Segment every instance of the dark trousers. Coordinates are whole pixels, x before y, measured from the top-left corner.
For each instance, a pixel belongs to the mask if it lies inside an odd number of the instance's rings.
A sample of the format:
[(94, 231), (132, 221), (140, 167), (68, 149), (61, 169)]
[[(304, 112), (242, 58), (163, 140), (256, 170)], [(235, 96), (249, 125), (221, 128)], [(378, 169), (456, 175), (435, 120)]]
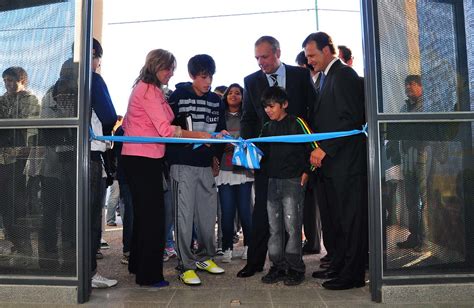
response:
[(309, 250), (319, 252), (321, 247), (320, 248), (321, 234), (321, 220), (319, 211), (318, 206), (316, 190), (315, 181), (316, 181), (313, 174), (311, 174), (307, 187), (304, 200), (303, 219), (303, 227), (306, 240), (305, 246), (305, 250)]
[(32, 248), (31, 245), (30, 232), (19, 223), (18, 219), (26, 216), (26, 197), (27, 193), (25, 184), (27, 179), (23, 173), (25, 165), (25, 161), (17, 161), (9, 164), (0, 164), (0, 187), (1, 191), (0, 196), (0, 216), (2, 217), (5, 239), (11, 242), (17, 251), (23, 253), (21, 254), (31, 255)]
[(263, 268), (266, 258), (269, 235), (269, 228), (267, 206), (268, 178), (260, 172), (256, 170), (255, 175), (255, 197), (254, 208), (252, 216), (252, 223), (251, 240), (249, 244), (247, 265), (256, 269)]
[(164, 196), (165, 218), (165, 248), (174, 248), (174, 239), (173, 235), (174, 223), (174, 209), (172, 200), (171, 185), (171, 179), (165, 179), (166, 183), (166, 189), (164, 192)]
[(363, 281), (365, 277), (365, 266), (367, 257), (368, 225), (367, 211), (368, 207), (367, 182), (367, 176), (356, 175), (354, 176), (348, 176), (334, 177), (330, 178), (321, 176), (320, 186), (322, 186), (322, 199), (327, 201), (330, 204), (329, 213), (334, 228), (335, 242), (335, 249), (330, 268), (339, 273), (340, 278), (352, 281)]
[(2, 192), (0, 195), (0, 216), (2, 217), (3, 225), (3, 230), (5, 235), (5, 239), (12, 242), (14, 246), (18, 244), (20, 240), (14, 229), (14, 223), (15, 219), (14, 210), (15, 207), (14, 202), (15, 191), (14, 180), (13, 175), (15, 171), (14, 164), (0, 164), (0, 185)]
[(244, 246), (248, 245), (251, 237), (250, 233), (252, 222), (251, 199), (251, 195), (252, 181), (238, 185), (221, 185), (218, 187), (220, 200), (221, 212), (221, 222), (223, 238), (222, 241), (222, 247), (224, 251), (228, 249), (233, 249), (234, 223), (236, 208), (238, 211), (244, 235)]
[(123, 214), (122, 218), (123, 226), (123, 236), (122, 240), (123, 248), (123, 253), (129, 253), (132, 239), (133, 221), (133, 208), (132, 197), (128, 183), (119, 180), (120, 198), (123, 205)]
[(335, 232), (333, 224), (330, 213), (330, 208), (331, 204), (326, 194), (324, 187), (324, 182), (321, 174), (317, 174), (315, 178), (316, 183), (315, 188), (318, 202), (318, 206), (320, 215), (321, 223), (322, 234), (324, 246), (327, 252), (327, 257), (328, 255), (331, 259), (334, 254), (335, 250)]
[(163, 273), (163, 254), (165, 243), (165, 217), (162, 176), (163, 168), (163, 160), (136, 156), (123, 156), (123, 164), (132, 196), (133, 204), (133, 230), (128, 271), (136, 275), (136, 283), (140, 285), (149, 285), (157, 283), (164, 280)]
[(90, 253), (91, 259), (91, 264), (92, 276), (96, 273), (97, 266), (96, 257), (96, 253), (99, 248), (102, 230), (102, 210), (105, 200), (106, 185), (105, 180), (102, 176), (102, 161), (98, 160), (91, 160), (90, 163), (89, 177), (90, 191), (90, 208), (91, 240), (91, 249)]
[[(71, 274), (75, 274), (76, 266), (76, 233), (76, 209), (75, 176), (74, 163), (69, 164), (69, 166), (62, 166), (66, 176), (61, 178), (45, 177), (41, 178), (42, 191), (41, 191), (43, 222), (39, 234), (39, 264), (40, 268), (53, 269), (59, 268), (60, 262), (60, 251), (62, 251), (63, 259), (63, 271)], [(60, 232), (57, 231), (57, 218), (60, 218), (61, 224)], [(58, 244), (58, 235), (60, 239)]]
[(410, 235), (407, 240), (420, 246), (423, 242), (423, 211), (427, 203), (427, 179), (426, 164), (421, 163), (417, 163), (414, 171), (404, 172), (405, 190), (405, 197), (408, 213), (408, 223)]

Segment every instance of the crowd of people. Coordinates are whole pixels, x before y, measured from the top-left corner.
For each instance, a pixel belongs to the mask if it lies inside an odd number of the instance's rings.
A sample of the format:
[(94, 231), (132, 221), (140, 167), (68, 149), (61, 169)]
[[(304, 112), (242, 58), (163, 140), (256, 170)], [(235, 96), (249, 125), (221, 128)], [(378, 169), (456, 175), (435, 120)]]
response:
[[(107, 207), (107, 225), (114, 226), (117, 203), (123, 220), (123, 256), (121, 260), (140, 286), (165, 287), (169, 285), (163, 274), (163, 263), (171, 257), (178, 257), (178, 278), (186, 285), (201, 285), (197, 269), (216, 275), (225, 273), (225, 263), (231, 263), (236, 234), (242, 227), (244, 248), (242, 257), (247, 263), (236, 275), (242, 279), (263, 271), (268, 253), (271, 265), (261, 281), (268, 284), (282, 281), (290, 287), (304, 282), (306, 269), (302, 254), (320, 254), (322, 241), (327, 252), (312, 275), (315, 279), (324, 279), (323, 288), (338, 290), (364, 286), (367, 257), (367, 160), (365, 135), (347, 137), (309, 143), (256, 143), (263, 153), (260, 169), (252, 170), (236, 166), (232, 162), (234, 147), (231, 143), (205, 144), (198, 146), (193, 144), (110, 142), (91, 140), (89, 174), (90, 196), (89, 210), (91, 225), (91, 288), (114, 287), (118, 282), (98, 274), (96, 261), (101, 243), (102, 217), (107, 185), (111, 189)], [(97, 72), (103, 52), (100, 43), (94, 39), (92, 49), (91, 108), (91, 128), (95, 136), (113, 135), (202, 139), (232, 137), (245, 139), (257, 137), (317, 133), (358, 129), (365, 123), (363, 82), (350, 66), (353, 60), (348, 47), (339, 46), (339, 59), (331, 37), (323, 32), (309, 34), (302, 44), (302, 51), (296, 59), (297, 67), (280, 62), (280, 43), (272, 36), (262, 36), (255, 42), (254, 49), (259, 70), (245, 77), (243, 86), (236, 83), (211, 90), (216, 65), (212, 57), (206, 54), (198, 54), (189, 59), (187, 66), (191, 81), (178, 83), (174, 92), (166, 88), (178, 62), (171, 52), (161, 49), (150, 50), (133, 86), (124, 118), (117, 115), (105, 82)], [(38, 103), (25, 96), (22, 108), (32, 117), (37, 113)], [(221, 266), (213, 258), (220, 253)], [(216, 219), (219, 227), (217, 238), (215, 233)], [(0, 161), (0, 168), (7, 168), (6, 163)], [(23, 80), (18, 77), (17, 86), (21, 86)], [(8, 220), (3, 220), (9, 234)]]
[[(256, 145), (264, 152), (260, 169), (252, 170), (232, 165), (233, 144), (205, 144), (197, 147), (192, 144), (154, 143), (124, 143), (120, 151), (114, 151), (126, 185), (127, 202), (132, 210), (133, 223), (124, 224), (124, 232), (130, 239), (122, 261), (135, 276), (137, 284), (158, 287), (168, 286), (163, 274), (163, 262), (176, 255), (178, 262), (179, 279), (186, 285), (201, 285), (197, 270), (206, 271), (211, 274), (223, 274), (226, 270), (213, 259), (218, 253), (222, 264), (231, 262), (237, 226), (242, 226), (245, 267), (238, 272), (237, 277), (246, 278), (262, 271), (268, 254), (272, 265), (262, 279), (263, 284), (283, 281), (286, 286), (297, 285), (304, 281), (306, 268), (302, 257), (304, 253), (317, 253), (321, 251), (322, 230), (327, 255), (321, 259), (321, 268), (313, 272), (313, 277), (326, 280), (322, 285), (329, 289), (346, 289), (365, 285), (365, 269), (367, 258), (367, 197), (366, 144), (363, 135), (303, 144), (272, 143)], [(255, 58), (260, 69), (245, 78), (243, 87), (236, 83), (211, 90), (216, 64), (211, 56), (204, 54), (195, 55), (188, 62), (189, 82), (178, 83), (174, 92), (166, 88), (176, 66), (176, 59), (169, 51), (158, 49), (150, 51), (134, 85), (121, 130), (125, 136), (154, 136), (178, 138), (221, 138), (225, 135), (246, 138), (350, 130), (359, 128), (365, 123), (363, 85), (360, 78), (351, 67), (352, 57), (347, 47), (340, 45), (339, 59), (330, 36), (321, 31), (308, 36), (301, 46), (303, 50), (296, 59), (298, 67), (280, 62), (280, 44), (273, 36), (262, 36), (255, 43)], [(219, 231), (216, 238), (215, 229), (216, 219)], [(302, 242), (304, 226), (306, 240)]]

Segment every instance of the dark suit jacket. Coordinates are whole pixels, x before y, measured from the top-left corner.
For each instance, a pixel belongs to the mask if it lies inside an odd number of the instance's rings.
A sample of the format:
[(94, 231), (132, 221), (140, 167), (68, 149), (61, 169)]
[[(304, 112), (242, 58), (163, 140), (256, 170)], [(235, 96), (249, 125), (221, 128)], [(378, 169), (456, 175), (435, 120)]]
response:
[[(331, 67), (326, 77), (322, 88), (315, 103), (310, 110), (310, 122), (312, 127), (316, 133), (361, 129), (365, 121), (364, 89), (359, 77), (353, 69), (337, 60)], [(326, 156), (323, 160), (321, 170), (322, 174), (329, 177), (366, 174), (367, 163), (366, 148), (366, 137), (362, 134), (353, 136), (326, 140), (319, 142), (320, 148), (326, 152)]]
[[(260, 70), (244, 78), (244, 85), (243, 110), (241, 122), (241, 137), (247, 139), (259, 136), (264, 123), (266, 123), (269, 119), (265, 112), (261, 103), (261, 97), (263, 92), (269, 85), (265, 74)], [(284, 64), (286, 72), (286, 84), (285, 89), (289, 98), (287, 113), (307, 119), (309, 107), (316, 100), (316, 93), (311, 79), (309, 70), (302, 68)]]

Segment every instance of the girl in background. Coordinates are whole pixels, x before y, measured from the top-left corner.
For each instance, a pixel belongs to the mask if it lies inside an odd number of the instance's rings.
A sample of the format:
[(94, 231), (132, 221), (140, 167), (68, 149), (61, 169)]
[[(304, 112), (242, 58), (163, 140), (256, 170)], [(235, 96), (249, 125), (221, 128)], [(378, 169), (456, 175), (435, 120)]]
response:
[[(237, 209), (240, 218), (244, 236), (244, 251), (242, 255), (242, 259), (247, 259), (247, 244), (250, 239), (252, 214), (251, 203), (251, 190), (254, 179), (251, 171), (244, 168), (232, 165), (232, 158), (234, 147), (230, 142), (226, 147), (220, 163), (220, 170), (218, 175), (215, 179), (218, 186), (219, 196), (222, 216), (221, 219), (222, 232), (223, 236), (222, 243), (224, 254), (222, 258), (222, 262), (227, 263), (231, 262), (233, 251), (234, 221), (235, 214)], [(226, 106), (226, 119), (227, 131), (234, 137), (239, 138), (243, 89), (239, 84), (235, 83), (228, 87), (223, 96), (223, 101)]]

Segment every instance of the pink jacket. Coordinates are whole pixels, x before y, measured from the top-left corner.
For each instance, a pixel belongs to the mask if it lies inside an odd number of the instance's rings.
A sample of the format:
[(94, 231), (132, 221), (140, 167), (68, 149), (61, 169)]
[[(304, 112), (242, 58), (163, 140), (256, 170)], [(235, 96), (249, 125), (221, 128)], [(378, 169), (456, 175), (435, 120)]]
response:
[[(129, 99), (128, 109), (123, 122), (123, 128), (126, 136), (167, 137), (172, 137), (176, 129), (170, 124), (174, 118), (173, 112), (160, 89), (154, 85), (145, 83), (140, 81), (133, 89)], [(165, 144), (161, 143), (123, 143), (122, 155), (139, 156), (153, 158), (160, 158), (164, 156), (165, 152)]]

